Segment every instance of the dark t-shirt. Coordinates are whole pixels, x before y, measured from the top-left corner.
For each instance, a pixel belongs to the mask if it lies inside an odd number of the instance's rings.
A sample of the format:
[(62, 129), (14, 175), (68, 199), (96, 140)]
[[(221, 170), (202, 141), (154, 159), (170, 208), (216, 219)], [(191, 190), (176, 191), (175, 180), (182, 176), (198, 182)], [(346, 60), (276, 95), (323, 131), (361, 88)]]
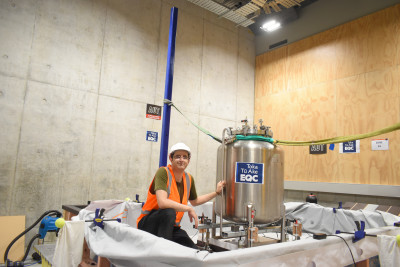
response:
[[(151, 186), (150, 191), (154, 195), (156, 190), (161, 190), (167, 191), (167, 188), (168, 174), (164, 167), (160, 167), (157, 171), (155, 175), (154, 181)], [(197, 199), (197, 194), (194, 181), (194, 179), (191, 175), (191, 185), (189, 197), (189, 200), (193, 200)], [(179, 183), (177, 181), (176, 185), (177, 184), (178, 191), (180, 195), (181, 203), (184, 192), (183, 181)]]

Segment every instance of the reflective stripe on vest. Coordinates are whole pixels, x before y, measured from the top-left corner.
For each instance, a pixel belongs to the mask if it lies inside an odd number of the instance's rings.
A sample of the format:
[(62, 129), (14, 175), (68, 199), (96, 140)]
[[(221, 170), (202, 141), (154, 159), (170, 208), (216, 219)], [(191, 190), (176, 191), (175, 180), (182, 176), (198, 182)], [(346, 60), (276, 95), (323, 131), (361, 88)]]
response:
[[(184, 171), (186, 182), (186, 188), (187, 186), (186, 194), (187, 200), (186, 198), (186, 203), (187, 203), (189, 199), (190, 189), (190, 179), (189, 175), (185, 172)], [(167, 168), (167, 172), (169, 176), (172, 180), (172, 174), (170, 172), (169, 168)], [(182, 217), (180, 221), (178, 222), (179, 223), (175, 222), (175, 226), (179, 226), (181, 221), (183, 217)], [(170, 179), (169, 188), (171, 185), (171, 181)]]
[(172, 174), (169, 169), (170, 168), (166, 168), (166, 169), (168, 176), (168, 181), (169, 179), (167, 190), (167, 198), (169, 198), (171, 189), (172, 179)]

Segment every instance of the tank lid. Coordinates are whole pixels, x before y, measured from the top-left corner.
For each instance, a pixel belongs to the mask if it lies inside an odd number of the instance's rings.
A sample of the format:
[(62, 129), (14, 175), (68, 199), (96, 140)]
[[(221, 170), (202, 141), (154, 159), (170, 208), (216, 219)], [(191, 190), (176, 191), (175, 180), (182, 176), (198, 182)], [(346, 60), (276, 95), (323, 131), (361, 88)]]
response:
[(263, 121), (261, 118), (259, 121), (259, 128), (255, 123), (253, 126), (249, 126), (247, 118), (241, 121), (243, 124), (241, 128), (237, 128), (236, 130), (231, 129), (233, 128), (228, 128), (227, 134), (226, 138), (225, 136), (222, 137), (224, 138), (226, 143), (231, 143), (235, 141), (236, 140), (252, 140), (263, 141), (272, 143), (275, 141), (271, 138), (273, 137), (273, 133), (270, 127), (268, 126), (263, 125)]

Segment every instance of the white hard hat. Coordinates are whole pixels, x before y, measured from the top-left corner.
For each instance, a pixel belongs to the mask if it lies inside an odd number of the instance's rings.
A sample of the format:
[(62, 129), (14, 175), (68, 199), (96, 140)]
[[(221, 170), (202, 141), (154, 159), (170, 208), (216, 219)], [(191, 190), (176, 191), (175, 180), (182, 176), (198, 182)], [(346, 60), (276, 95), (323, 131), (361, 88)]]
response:
[(187, 151), (190, 156), (191, 151), (190, 153), (190, 148), (186, 145), (183, 143), (178, 143), (174, 145), (173, 145), (170, 150), (170, 154), (178, 150), (182, 150)]

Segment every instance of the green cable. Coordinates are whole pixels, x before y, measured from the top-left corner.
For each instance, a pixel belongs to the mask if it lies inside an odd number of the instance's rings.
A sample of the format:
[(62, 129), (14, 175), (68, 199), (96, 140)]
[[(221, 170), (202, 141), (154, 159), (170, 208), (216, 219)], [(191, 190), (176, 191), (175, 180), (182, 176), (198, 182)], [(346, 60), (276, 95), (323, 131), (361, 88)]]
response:
[(167, 99), (164, 99), (164, 103), (168, 104), (168, 105), (173, 107), (180, 113), (193, 125), (201, 131), (209, 136), (220, 143), (222, 143), (221, 139), (220, 139), (209, 132), (203, 128), (199, 126), (194, 123), (178, 109), (173, 103), (173, 102)]
[[(400, 129), (400, 122), (391, 126), (375, 131), (369, 133), (354, 135), (344, 136), (325, 139), (313, 141), (295, 141), (275, 140), (271, 138), (259, 136), (247, 136), (237, 135), (235, 140), (254, 140), (263, 141), (271, 143), (278, 145), (295, 146), (305, 146), (325, 144), (330, 144), (341, 143), (350, 141), (363, 139), (376, 136), (398, 130)], [(221, 139), (215, 136), (203, 128), (199, 126), (194, 123), (177, 108), (173, 103), (173, 102), (167, 99), (164, 99), (164, 103), (169, 104), (167, 105), (172, 106), (180, 113), (193, 125), (201, 131), (220, 143), (222, 143)]]

